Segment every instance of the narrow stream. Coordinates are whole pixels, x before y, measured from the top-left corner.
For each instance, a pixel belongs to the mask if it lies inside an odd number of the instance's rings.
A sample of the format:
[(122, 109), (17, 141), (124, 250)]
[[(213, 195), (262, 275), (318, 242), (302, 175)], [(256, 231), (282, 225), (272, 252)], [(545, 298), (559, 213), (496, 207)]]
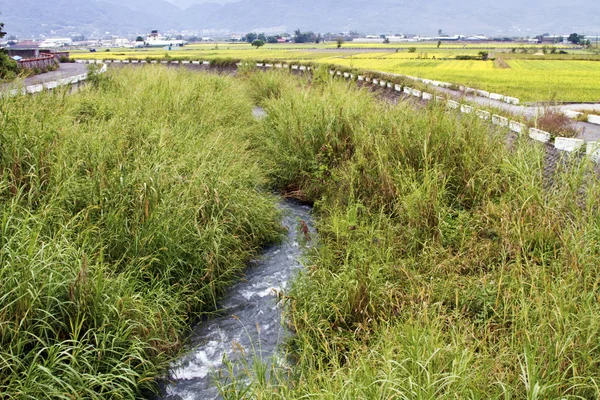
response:
[(280, 206), (284, 212), (283, 224), (288, 231), (287, 236), (281, 243), (267, 248), (259, 258), (251, 262), (243, 279), (232, 287), (219, 305), (223, 311), (217, 316), (201, 323), (191, 334), (188, 346), (190, 351), (172, 367), (170, 374), (170, 384), (165, 386), (162, 391), (162, 398), (170, 400), (193, 400), (218, 398), (219, 393), (214, 380), (216, 371), (224, 368), (223, 357), (239, 362), (242, 357), (250, 366), (254, 357), (258, 356), (265, 362), (277, 357), (281, 358), (278, 348), (289, 333), (282, 324), (281, 308), (277, 303), (277, 295), (286, 288), (287, 283), (297, 270), (302, 267), (301, 260), (304, 249), (311, 246), (310, 235), (314, 235), (310, 207), (294, 201), (282, 200)]

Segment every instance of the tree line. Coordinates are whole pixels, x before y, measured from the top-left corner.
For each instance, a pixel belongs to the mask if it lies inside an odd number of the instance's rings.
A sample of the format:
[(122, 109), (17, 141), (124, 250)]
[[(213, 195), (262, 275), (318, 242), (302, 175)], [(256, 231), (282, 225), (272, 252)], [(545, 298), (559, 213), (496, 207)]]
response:
[(263, 33), (248, 32), (243, 38), (244, 41), (252, 44), (258, 41), (265, 43), (277, 43), (282, 39), (293, 41), (295, 43), (316, 43), (316, 44), (327, 41), (335, 41), (339, 43), (342, 43), (350, 38), (360, 36), (355, 32), (351, 32), (348, 38), (347, 38), (342, 35), (329, 33), (322, 34), (311, 31), (303, 32), (298, 28), (292, 35), (285, 33), (269, 36)]

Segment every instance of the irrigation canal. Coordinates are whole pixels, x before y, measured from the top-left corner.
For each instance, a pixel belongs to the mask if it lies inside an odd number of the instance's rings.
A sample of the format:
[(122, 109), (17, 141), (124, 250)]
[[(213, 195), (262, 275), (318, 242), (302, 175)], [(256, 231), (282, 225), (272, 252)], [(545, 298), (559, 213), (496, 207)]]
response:
[(278, 296), (297, 271), (302, 267), (301, 260), (304, 250), (312, 244), (310, 235), (315, 236), (310, 207), (291, 200), (282, 200), (280, 206), (284, 213), (283, 225), (287, 230), (287, 237), (279, 244), (266, 248), (260, 258), (252, 261), (243, 279), (231, 287), (228, 293), (219, 304), (221, 311), (218, 316), (202, 322), (193, 330), (188, 342), (188, 352), (172, 366), (169, 377), (170, 383), (163, 386), (160, 398), (168, 400), (194, 400), (219, 398), (219, 393), (214, 380), (218, 373), (230, 376), (226, 366), (223, 362), (224, 356), (238, 366), (234, 370), (234, 375), (244, 363), (251, 366), (255, 357), (270, 365), (276, 360), (285, 363), (285, 358), (280, 349), (280, 345), (290, 333), (282, 323), (282, 308), (277, 302)]

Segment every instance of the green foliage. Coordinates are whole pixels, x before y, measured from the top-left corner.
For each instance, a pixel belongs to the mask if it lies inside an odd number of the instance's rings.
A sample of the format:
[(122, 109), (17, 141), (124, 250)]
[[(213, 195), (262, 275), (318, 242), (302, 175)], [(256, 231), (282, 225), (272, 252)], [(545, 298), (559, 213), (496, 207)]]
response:
[(482, 55), (477, 56), (473, 55), (456, 55), (455, 59), (464, 61), (467, 60), (478, 60), (482, 59), (481, 56)]
[(11, 59), (8, 55), (4, 49), (0, 49), (0, 79), (5, 80), (11, 80), (15, 78), (19, 71), (19, 68), (17, 62)]
[(256, 127), (246, 92), (229, 77), (149, 66), (143, 69), (122, 69), (96, 78), (72, 96), (61, 90), (34, 95), (0, 99), (0, 270), (0, 397), (50, 399), (149, 397), (155, 381), (181, 347), (191, 322), (216, 309), (216, 300), (263, 245), (279, 237), (278, 211), (271, 195), (259, 191), (266, 179), (244, 137)]
[(274, 371), (272, 380), (254, 380), (244, 395), (251, 398), (363, 398), (449, 399), (462, 398), (598, 398), (600, 345), (596, 339), (600, 331), (600, 307), (597, 296), (600, 256), (600, 220), (597, 213), (600, 183), (585, 159), (567, 158), (557, 168), (550, 191), (543, 177), (544, 149), (519, 138), (508, 147), (504, 133), (491, 128), (475, 116), (463, 115), (459, 120), (453, 113), (434, 105), (419, 109), (387, 106), (344, 82), (309, 85), (280, 76), (277, 97), (263, 91), (263, 77), (276, 86), (278, 77), (262, 75), (249, 82), (268, 113), (252, 141), (261, 149), (274, 186), (315, 204), (321, 245), (308, 256), (306, 271), (295, 281), (287, 300), (288, 319), (296, 334), (288, 347), (298, 362), (289, 375), (284, 369)]
[[(11, 80), (15, 78), (19, 70), (17, 62), (11, 59), (5, 49), (0, 48), (0, 80)], [(3, 38), (7, 33), (3, 31), (4, 23), (0, 23), (0, 38)]]
[(417, 47), (409, 47), (408, 50), (409, 53), (415, 53), (417, 49), (415, 48)]
[(306, 43), (315, 42), (317, 37), (312, 31), (306, 32), (301, 32), (298, 28), (294, 33), (294, 42), (297, 43)]
[(252, 42), (252, 46), (257, 48), (257, 49), (265, 45), (265, 42), (263, 40), (257, 39)]
[(585, 37), (576, 33), (569, 34), (568, 41), (574, 44), (580, 44), (585, 38)]

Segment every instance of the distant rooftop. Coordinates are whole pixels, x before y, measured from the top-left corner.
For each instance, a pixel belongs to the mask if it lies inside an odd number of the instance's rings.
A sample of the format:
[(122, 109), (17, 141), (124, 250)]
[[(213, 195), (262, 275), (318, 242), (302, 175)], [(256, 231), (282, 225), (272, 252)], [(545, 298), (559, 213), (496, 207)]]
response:
[(8, 49), (15, 50), (22, 50), (39, 49), (39, 46), (40, 42), (19, 42), (18, 44), (7, 46)]

